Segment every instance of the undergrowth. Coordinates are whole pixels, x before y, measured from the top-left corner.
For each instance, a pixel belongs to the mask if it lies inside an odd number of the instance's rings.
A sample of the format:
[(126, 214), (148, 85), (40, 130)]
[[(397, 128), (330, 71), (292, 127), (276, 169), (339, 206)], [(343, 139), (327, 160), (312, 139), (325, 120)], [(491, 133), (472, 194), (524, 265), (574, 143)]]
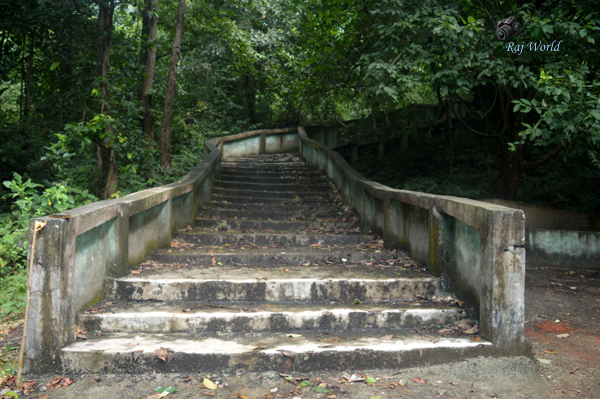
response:
[[(456, 138), (454, 160), (450, 169), (450, 154), (446, 140), (442, 135), (432, 138), (412, 136), (406, 149), (402, 149), (400, 142), (386, 145), (386, 152), (383, 159), (376, 159), (376, 150), (375, 145), (360, 147), (359, 158), (350, 164), (365, 177), (394, 188), (443, 195), (447, 195), (480, 200), (493, 198), (492, 182), (498, 173), (497, 145), (491, 141), (487, 143), (468, 135)], [(590, 163), (585, 157), (568, 159), (555, 157), (536, 170), (522, 174), (516, 201), (595, 215), (600, 215), (600, 170)], [(530, 159), (535, 159), (542, 155), (542, 150), (530, 147), (525, 155)]]

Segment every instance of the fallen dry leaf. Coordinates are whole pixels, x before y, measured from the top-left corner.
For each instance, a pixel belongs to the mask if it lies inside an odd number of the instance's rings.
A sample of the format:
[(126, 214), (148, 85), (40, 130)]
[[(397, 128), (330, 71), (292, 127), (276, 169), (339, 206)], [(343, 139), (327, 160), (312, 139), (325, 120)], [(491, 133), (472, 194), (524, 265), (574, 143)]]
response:
[(25, 396), (26, 396), (29, 394), (30, 390), (34, 388), (34, 386), (38, 383), (35, 381), (30, 380), (26, 380), (23, 382), (22, 389)]
[(294, 353), (296, 352), (290, 351), (282, 351), (283, 355), (290, 358), (294, 358), (296, 354)]
[(134, 361), (138, 361), (136, 360), (141, 356), (144, 351), (142, 350), (137, 351), (133, 352), (134, 360)]
[(207, 378), (204, 378), (203, 383), (204, 386), (208, 389), (212, 390), (216, 390), (217, 389), (217, 385), (212, 381)]
[(158, 358), (164, 361), (168, 360), (166, 359), (167, 353), (167, 349), (165, 348), (161, 348), (156, 351)]
[(416, 378), (412, 378), (411, 381), (418, 383), (425, 384), (427, 383), (427, 381), (419, 378), (414, 377)]
[(94, 376), (93, 378), (88, 381), (88, 383), (93, 383), (102, 381), (100, 380), (102, 379), (98, 376)]

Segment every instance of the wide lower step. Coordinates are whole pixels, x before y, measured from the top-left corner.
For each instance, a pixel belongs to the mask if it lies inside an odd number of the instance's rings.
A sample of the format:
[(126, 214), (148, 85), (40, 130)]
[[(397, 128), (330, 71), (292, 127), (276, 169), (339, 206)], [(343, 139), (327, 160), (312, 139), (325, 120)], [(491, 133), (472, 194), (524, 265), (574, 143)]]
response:
[(183, 233), (176, 236), (177, 242), (189, 243), (199, 245), (213, 245), (236, 244), (241, 247), (248, 243), (258, 246), (272, 245), (287, 246), (307, 246), (320, 243), (325, 246), (330, 245), (356, 245), (374, 240), (377, 236), (364, 235), (344, 235), (292, 234), (278, 234), (260, 233), (248, 234), (250, 233), (221, 234), (210, 232), (204, 232), (200, 233), (192, 231), (191, 232)]
[(148, 303), (126, 303), (114, 304), (110, 303), (99, 312), (91, 312), (83, 313), (78, 316), (78, 327), (85, 331), (166, 332), (281, 332), (317, 330), (322, 331), (340, 331), (349, 330), (410, 328), (426, 326), (443, 326), (455, 324), (471, 315), (464, 309), (440, 308), (421, 308), (421, 303), (347, 305), (349, 304), (289, 303), (224, 302), (214, 303), (181, 302), (164, 304)]
[(385, 251), (378, 251), (352, 252), (353, 248), (336, 248), (331, 251), (317, 247), (308, 248), (304, 247), (264, 248), (259, 249), (245, 248), (226, 248), (220, 249), (207, 248), (201, 249), (163, 250), (159, 250), (148, 254), (147, 260), (162, 263), (168, 263), (182, 265), (209, 265), (213, 264), (224, 265), (256, 265), (265, 267), (286, 264), (298, 265), (306, 263), (354, 264), (361, 262), (376, 262), (382, 260), (388, 260), (397, 257), (396, 253)]
[(336, 196), (336, 193), (328, 191), (311, 191), (307, 188), (302, 191), (278, 191), (266, 190), (260, 191), (256, 190), (234, 189), (230, 189), (218, 187), (213, 187), (213, 193), (222, 196), (232, 196), (256, 198), (287, 199), (317, 199), (330, 200)]
[(333, 205), (333, 202), (331, 198), (323, 198), (315, 199), (315, 197), (301, 198), (263, 198), (249, 197), (225, 195), (217, 195), (213, 193), (210, 198), (214, 202), (236, 203), (249, 204), (264, 204), (285, 205), (289, 205), (293, 204), (311, 206), (322, 206)]
[(326, 211), (328, 212), (306, 210), (302, 211), (295, 210), (285, 211), (270, 210), (258, 211), (236, 210), (203, 209), (196, 217), (219, 218), (221, 219), (225, 218), (277, 220), (310, 220), (322, 219), (347, 221), (343, 219), (349, 219), (355, 217), (353, 213), (343, 213), (339, 211)]
[(224, 220), (198, 218), (196, 221), (196, 227), (203, 228), (212, 228), (226, 230), (261, 230), (265, 232), (270, 232), (303, 231), (308, 230), (312, 231), (325, 230), (332, 231), (330, 230), (339, 231), (342, 233), (357, 234), (361, 233), (357, 222), (325, 221), (310, 221), (262, 220), (252, 220), (230, 219)]
[(93, 335), (86, 340), (75, 342), (63, 348), (60, 355), (63, 373), (141, 373), (150, 371), (161, 372), (232, 372), (236, 370), (253, 371), (304, 372), (322, 370), (366, 369), (387, 368), (393, 369), (454, 362), (479, 356), (489, 356), (494, 354), (494, 345), (483, 339), (476, 341), (469, 337), (458, 337), (450, 338), (437, 335), (417, 335), (404, 330), (381, 332), (340, 332), (333, 335), (316, 332), (305, 332), (298, 337), (285, 333), (222, 334), (211, 336), (204, 334), (143, 334), (115, 333), (100, 337)]
[(106, 300), (137, 301), (265, 301), (269, 302), (290, 301), (322, 301), (352, 304), (357, 300), (362, 301), (388, 302), (413, 300), (418, 297), (430, 298), (438, 294), (438, 278), (412, 272), (401, 267), (376, 269), (372, 267), (317, 266), (287, 265), (279, 267), (238, 267), (234, 268), (217, 266), (189, 268), (145, 262), (134, 274), (119, 278), (107, 279)]
[(330, 185), (325, 183), (319, 184), (311, 184), (304, 182), (296, 181), (290, 184), (285, 184), (280, 182), (274, 183), (268, 183), (262, 182), (258, 183), (234, 181), (225, 181), (219, 180), (215, 182), (213, 187), (237, 190), (264, 191), (286, 192), (295, 191), (303, 192), (301, 191), (320, 192), (329, 191), (332, 189)]

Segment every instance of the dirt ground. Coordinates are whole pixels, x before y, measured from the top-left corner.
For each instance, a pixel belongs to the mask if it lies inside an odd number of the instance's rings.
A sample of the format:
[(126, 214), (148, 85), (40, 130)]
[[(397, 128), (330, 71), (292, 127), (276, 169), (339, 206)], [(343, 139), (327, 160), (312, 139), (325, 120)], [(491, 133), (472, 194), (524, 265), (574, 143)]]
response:
[[(397, 370), (353, 370), (299, 374), (290, 373), (287, 378), (275, 372), (247, 373), (240, 370), (236, 373), (213, 375), (209, 369), (190, 375), (179, 374), (111, 375), (84, 375), (62, 376), (51, 375), (25, 376), (36, 384), (27, 397), (19, 393), (19, 397), (53, 399), (140, 398), (153, 397), (155, 388), (168, 386), (177, 387), (178, 391), (167, 396), (175, 398), (211, 398), (265, 399), (288, 398), (293, 399), (328, 398), (384, 399), (389, 398), (451, 398), (455, 399), (496, 398), (528, 398), (532, 399), (565, 398), (600, 399), (600, 283), (600, 272), (540, 268), (528, 269), (526, 283), (526, 335), (533, 345), (533, 357), (495, 358), (478, 358), (450, 364)], [(0, 326), (0, 343), (3, 360), (16, 357), (21, 328), (17, 324)], [(204, 378), (208, 373), (217, 386), (216, 390), (205, 388)], [(361, 379), (374, 378), (376, 382), (346, 382), (351, 377)], [(5, 385), (0, 388), (0, 394), (6, 389)], [(16, 348), (7, 352), (6, 347)]]

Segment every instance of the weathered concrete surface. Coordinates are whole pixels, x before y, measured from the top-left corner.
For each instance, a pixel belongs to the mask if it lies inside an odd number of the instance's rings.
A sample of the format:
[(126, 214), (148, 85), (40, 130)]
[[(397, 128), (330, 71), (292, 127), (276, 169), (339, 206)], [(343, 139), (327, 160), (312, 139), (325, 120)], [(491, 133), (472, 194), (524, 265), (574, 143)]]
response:
[(561, 268), (600, 270), (600, 217), (546, 207), (490, 198), (488, 202), (523, 210), (525, 214), (526, 240), (525, 247), (527, 251), (527, 267), (536, 267), (545, 266)]
[(456, 292), (460, 298), (468, 301), (478, 309), (483, 337), (490, 339), (501, 354), (514, 355), (526, 353), (527, 347), (524, 337), (525, 219), (522, 211), (477, 201), (393, 189), (366, 179), (351, 168), (341, 156), (320, 142), (310, 139), (303, 128), (299, 126), (300, 138), (300, 153), (308, 162), (317, 167), (336, 183), (342, 194), (344, 203), (360, 216), (361, 227), (370, 229), (384, 237), (385, 244), (390, 248), (402, 248), (408, 250), (412, 257), (427, 264), (433, 273), (442, 277), (442, 287)]
[[(249, 371), (288, 370), (298, 372), (352, 368), (358, 364), (366, 368), (389, 368), (446, 363), (480, 355), (490, 355), (494, 353), (493, 344), (485, 341), (474, 341), (468, 338), (441, 338), (437, 336), (422, 336), (395, 334), (394, 339), (381, 339), (381, 333), (336, 332), (337, 341), (317, 346), (318, 332), (305, 331), (299, 338), (290, 338), (281, 333), (226, 334), (216, 337), (200, 337), (196, 334), (170, 334), (163, 336), (159, 334), (111, 334), (102, 340), (92, 339), (71, 344), (60, 351), (65, 373), (102, 373), (119, 371), (129, 373), (139, 373), (153, 369), (163, 372), (192, 372), (201, 364), (203, 369), (213, 372), (241, 369)], [(155, 352), (162, 347), (170, 349), (166, 361), (159, 360)], [(144, 352), (136, 362), (133, 354), (136, 350)], [(267, 349), (255, 350), (266, 345)], [(286, 356), (285, 351), (293, 357)]]
[(325, 246), (332, 245), (357, 245), (369, 241), (374, 240), (377, 236), (366, 235), (331, 235), (299, 234), (279, 234), (257, 233), (252, 234), (236, 232), (231, 234), (199, 233), (186, 232), (177, 236), (177, 241), (202, 245), (220, 245), (236, 243), (249, 243), (261, 246), (269, 245), (290, 246), (307, 246), (320, 243)]
[(542, 206), (529, 204), (513, 201), (498, 199), (488, 199), (483, 201), (513, 208), (523, 210), (526, 216), (525, 227), (529, 229), (567, 230), (600, 232), (600, 216), (597, 216), (575, 212), (568, 211)]
[(532, 267), (546, 266), (559, 268), (578, 269), (600, 270), (600, 232), (580, 231), (555, 230), (530, 228), (526, 230), (527, 266)]
[(286, 302), (282, 303), (258, 304), (254, 302), (222, 302), (215, 304), (223, 308), (195, 307), (197, 302), (185, 302), (174, 305), (162, 305), (158, 311), (156, 305), (143, 302), (116, 306), (104, 309), (104, 313), (88, 314), (80, 314), (78, 318), (78, 326), (87, 331), (101, 331), (134, 332), (138, 331), (167, 333), (172, 332), (289, 332), (315, 330), (332, 332), (379, 328), (395, 329), (455, 324), (468, 317), (467, 310), (449, 308), (419, 309), (409, 305), (379, 304), (350, 307), (346, 304), (335, 306), (329, 305)]
[(319, 301), (337, 301), (352, 302), (357, 299), (364, 301), (387, 301), (392, 293), (397, 300), (412, 300), (418, 295), (431, 297), (437, 294), (437, 280), (430, 278), (414, 278), (410, 279), (398, 278), (359, 278), (291, 278), (262, 281), (252, 278), (237, 278), (229, 279), (221, 277), (216, 278), (206, 277), (201, 279), (187, 278), (174, 279), (163, 277), (158, 279), (128, 277), (113, 279), (112, 293), (108, 295), (109, 299), (140, 301), (148, 300), (159, 301)]

